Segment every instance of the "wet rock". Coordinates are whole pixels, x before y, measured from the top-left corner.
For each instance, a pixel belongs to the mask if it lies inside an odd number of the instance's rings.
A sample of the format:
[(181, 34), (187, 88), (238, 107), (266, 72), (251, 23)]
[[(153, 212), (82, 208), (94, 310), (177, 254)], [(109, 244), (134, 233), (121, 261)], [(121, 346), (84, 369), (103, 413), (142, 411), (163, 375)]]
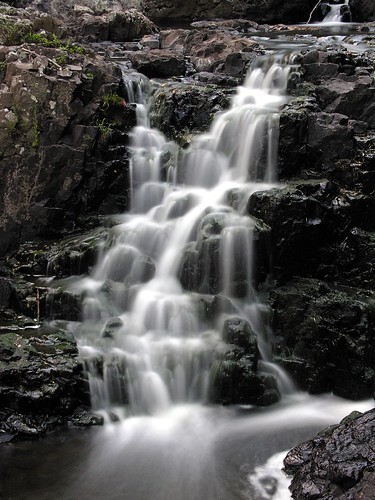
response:
[(321, 259), (319, 252), (324, 250), (332, 241), (335, 222), (327, 214), (333, 210), (332, 202), (337, 195), (337, 187), (325, 181), (306, 181), (280, 189), (273, 189), (263, 192), (254, 193), (250, 198), (248, 206), (249, 213), (265, 222), (271, 228), (270, 249), (271, 268), (275, 278), (280, 279), (305, 271), (311, 272), (320, 265)]
[(344, 242), (340, 244), (337, 254), (337, 267), (338, 273), (341, 277), (340, 281), (344, 284), (360, 288), (365, 288), (370, 290), (374, 290), (374, 286), (375, 278), (374, 273), (375, 251), (375, 234), (369, 231), (365, 231), (358, 228), (353, 228), (348, 235)]
[(48, 287), (45, 291), (45, 317), (51, 319), (55, 320), (78, 321), (82, 319), (82, 298), (81, 293), (60, 288), (53, 289)]
[(242, 319), (230, 318), (225, 321), (223, 327), (223, 340), (228, 344), (228, 349), (223, 355), (213, 366), (211, 373), (213, 379), (212, 398), (214, 402), (224, 404), (254, 404), (267, 406), (278, 401), (279, 395), (275, 379), (271, 376), (257, 371), (259, 356), (257, 336), (252, 330), (248, 322)]
[(183, 145), (188, 139), (191, 134), (207, 130), (212, 120), (216, 113), (228, 108), (230, 96), (233, 91), (222, 89), (214, 85), (190, 83), (174, 83), (160, 86), (156, 91), (151, 108), (151, 116), (152, 124), (169, 137), (174, 139)]
[(320, 153), (320, 160), (323, 162), (331, 161), (337, 158), (347, 158), (353, 156), (353, 131), (350, 126), (348, 116), (336, 113), (312, 113), (308, 119), (308, 135), (307, 147), (310, 152), (315, 151)]
[(331, 427), (320, 433), (314, 438), (298, 446), (290, 451), (284, 461), (285, 471), (293, 477), (290, 488), (293, 498), (315, 499), (319, 498), (325, 500), (333, 498), (352, 499), (363, 498), (370, 499), (374, 498), (375, 474), (373, 466), (375, 459), (374, 449), (375, 441), (375, 410), (370, 411), (351, 420), (345, 420), (339, 425)]
[[(231, 214), (214, 212), (203, 216), (197, 229), (197, 243), (188, 245), (184, 253), (179, 274), (183, 287), (200, 293), (216, 295), (223, 292), (231, 297), (246, 297), (251, 293), (252, 287), (256, 287), (265, 280), (269, 270), (268, 252), (270, 228), (261, 221), (254, 218), (251, 223), (243, 225), (237, 220), (231, 218)], [(223, 235), (226, 229), (234, 231), (238, 236), (237, 242), (234, 246), (237, 252), (226, 256)], [(254, 273), (247, 264), (249, 251), (252, 251), (255, 262)], [(231, 272), (229, 280), (225, 280), (225, 270), (231, 265)]]
[(90, 410), (86, 408), (82, 407), (77, 407), (74, 411), (70, 417), (69, 415), (69, 422), (68, 420), (69, 425), (80, 427), (83, 427), (95, 425), (101, 425), (105, 422), (102, 416), (96, 414)]
[(15, 307), (17, 299), (16, 298), (16, 290), (14, 285), (10, 279), (4, 277), (0, 277), (0, 309), (6, 308), (10, 308)]
[(186, 35), (183, 40), (183, 47), (186, 55), (188, 55), (196, 71), (224, 72), (231, 76), (243, 76), (250, 63), (258, 52), (259, 44), (247, 37), (241, 36), (235, 31), (233, 32), (228, 29), (223, 29), (218, 25), (216, 30), (211, 29), (193, 30)]
[(353, 18), (353, 21), (358, 22), (375, 21), (375, 7), (374, 3), (370, 0), (350, 0), (350, 6)]
[(1, 429), (8, 432), (31, 437), (40, 435), (53, 425), (60, 424), (72, 413), (78, 405), (88, 405), (87, 386), (78, 357), (77, 347), (72, 337), (66, 332), (59, 330), (53, 332), (33, 330), (31, 335), (26, 329), (20, 329), (13, 332), (0, 334), (0, 398), (2, 409)]
[(110, 318), (112, 319), (108, 320), (106, 324), (104, 329), (101, 334), (103, 338), (113, 338), (114, 335), (117, 330), (123, 326), (123, 321), (119, 318)]
[(363, 290), (339, 288), (317, 280), (296, 278), (287, 284), (270, 291), (270, 304), (273, 311), (272, 326), (276, 336), (274, 347), (276, 359), (286, 368), (301, 387), (313, 393), (332, 392), (338, 396), (354, 399), (370, 397), (374, 395), (375, 372), (375, 353), (372, 340), (375, 310), (373, 293)]

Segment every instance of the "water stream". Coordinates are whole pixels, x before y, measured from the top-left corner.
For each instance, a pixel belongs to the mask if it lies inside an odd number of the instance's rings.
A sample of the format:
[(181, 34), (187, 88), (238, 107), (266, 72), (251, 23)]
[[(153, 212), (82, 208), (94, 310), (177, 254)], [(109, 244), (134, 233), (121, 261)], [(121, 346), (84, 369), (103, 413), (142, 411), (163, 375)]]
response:
[[(129, 102), (137, 103), (138, 126), (132, 131), (131, 192), (131, 210), (114, 226), (91, 276), (76, 281), (73, 288), (83, 294), (83, 322), (70, 324), (88, 373), (93, 408), (105, 417), (105, 426), (68, 439), (57, 432), (39, 443), (11, 443), (6, 450), (3, 493), (13, 492), (14, 498), (42, 499), (181, 500), (289, 499), (288, 482), (281, 472), (282, 459), (288, 449), (328, 424), (336, 423), (353, 409), (366, 410), (372, 403), (350, 403), (330, 396), (314, 397), (293, 391), (293, 384), (282, 370), (272, 364), (267, 327), (263, 319), (265, 306), (257, 295), (257, 279), (254, 270), (254, 237), (259, 229), (258, 222), (246, 215), (247, 200), (253, 192), (276, 186), (279, 111), (285, 102), (288, 77), (293, 68), (293, 57), (289, 54), (259, 58), (234, 96), (230, 109), (216, 117), (208, 133), (198, 136), (188, 151), (182, 154), (176, 145), (150, 126), (148, 115), (149, 82), (143, 76), (124, 73)], [(211, 301), (215, 295), (232, 304), (231, 315), (246, 320), (257, 335), (263, 371), (274, 376), (283, 399), (270, 409), (250, 407), (221, 407), (211, 404), (212, 368), (229, 348), (224, 339), (222, 329), (226, 315), (207, 316), (202, 305)], [(24, 457), (30, 453), (32, 466), (26, 467)]]
[[(286, 101), (286, 87), (290, 70), (289, 55), (259, 59), (234, 97), (230, 109), (215, 119), (209, 132), (196, 138), (187, 152), (180, 154), (177, 145), (169, 141), (158, 131), (149, 127), (147, 98), (144, 91), (150, 87), (144, 77), (133, 75), (127, 81), (128, 102), (135, 101), (140, 110), (137, 114), (139, 123), (132, 132), (131, 151), (131, 210), (113, 230), (111, 243), (100, 259), (89, 284), (84, 280), (83, 323), (75, 329), (81, 353), (88, 369), (93, 406), (97, 410), (121, 419), (124, 415), (153, 414), (172, 408), (176, 403), (209, 402), (212, 366), (227, 348), (222, 337), (222, 318), (216, 317), (210, 321), (201, 312), (202, 295), (218, 295), (232, 301), (236, 316), (247, 320), (258, 335), (262, 358), (267, 361), (267, 345), (262, 339), (262, 326), (253, 274), (253, 236), (258, 224), (245, 213), (248, 198), (254, 191), (267, 189), (275, 186), (278, 137), (279, 110)], [(189, 255), (194, 261), (189, 268), (188, 286), (183, 287), (183, 277)]]
[(350, 12), (349, 5), (349, 0), (343, 0), (337, 3), (329, 2), (328, 11), (324, 18), (323, 23), (327, 24), (328, 23), (339, 23), (343, 21), (344, 16)]

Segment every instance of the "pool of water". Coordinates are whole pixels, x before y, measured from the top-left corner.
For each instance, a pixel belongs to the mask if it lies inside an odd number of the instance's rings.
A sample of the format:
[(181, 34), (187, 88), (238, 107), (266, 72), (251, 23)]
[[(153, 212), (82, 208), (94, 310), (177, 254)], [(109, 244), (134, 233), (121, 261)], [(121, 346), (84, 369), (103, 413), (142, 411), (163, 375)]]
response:
[(0, 448), (0, 498), (7, 500), (15, 499), (40, 500), (47, 499), (169, 500), (227, 500), (244, 499), (261, 500), (274, 499), (285, 500), (289, 498), (288, 480), (281, 470), (282, 460), (287, 450), (328, 425), (336, 423), (353, 410), (364, 411), (372, 407), (371, 401), (360, 403), (347, 402), (333, 397), (315, 397), (297, 394), (269, 409), (206, 407), (198, 405), (182, 405), (153, 417), (144, 416), (131, 418), (99, 428), (66, 430), (52, 433), (37, 441), (21, 441), (4, 444)]

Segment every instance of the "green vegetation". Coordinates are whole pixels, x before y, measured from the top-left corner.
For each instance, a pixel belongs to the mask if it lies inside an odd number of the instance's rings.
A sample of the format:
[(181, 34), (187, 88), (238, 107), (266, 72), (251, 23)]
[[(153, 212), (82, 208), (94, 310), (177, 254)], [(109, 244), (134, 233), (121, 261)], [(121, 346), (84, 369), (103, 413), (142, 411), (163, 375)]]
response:
[(54, 34), (49, 37), (33, 32), (29, 24), (20, 22), (16, 22), (6, 19), (0, 19), (0, 41), (5, 45), (19, 45), (25, 43), (32, 43), (39, 44), (45, 47), (57, 48), (62, 50), (69, 54), (83, 54), (84, 50), (82, 46), (72, 44), (71, 40), (63, 41)]
[(10, 20), (6, 19), (0, 19), (0, 38), (1, 42), (5, 45), (18, 45), (24, 43), (27, 36), (30, 31), (30, 27), (28, 24), (20, 22), (14, 22)]
[(67, 52), (69, 54), (77, 53), (78, 54), (83, 54), (84, 52), (83, 47), (76, 45), (72, 44), (71, 39), (64, 42), (60, 39), (54, 34), (53, 34), (51, 38), (47, 38), (42, 35), (37, 33), (29, 32), (24, 42), (30, 43), (34, 43), (43, 45), (45, 47), (57, 48)]
[(113, 124), (109, 122), (104, 118), (102, 119), (97, 119), (95, 123), (95, 124), (98, 128), (102, 138), (106, 138), (106, 137), (111, 135), (113, 131)]
[(6, 72), (7, 65), (6, 61), (0, 61), (0, 73), (5, 74)]
[(123, 101), (124, 101), (123, 97), (122, 97), (115, 93), (109, 93), (111, 94), (106, 94), (102, 97), (102, 101), (103, 109), (107, 109), (112, 106), (122, 106)]

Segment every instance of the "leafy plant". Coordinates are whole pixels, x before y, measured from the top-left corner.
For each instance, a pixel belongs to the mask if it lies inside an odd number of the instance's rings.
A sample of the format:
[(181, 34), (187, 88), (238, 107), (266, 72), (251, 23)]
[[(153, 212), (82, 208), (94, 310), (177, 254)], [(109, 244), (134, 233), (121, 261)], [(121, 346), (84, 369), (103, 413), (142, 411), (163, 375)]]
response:
[(97, 119), (95, 123), (98, 128), (101, 135), (104, 138), (112, 134), (113, 130), (113, 124), (109, 123), (105, 118), (101, 119)]
[(111, 106), (122, 106), (124, 101), (122, 97), (115, 93), (108, 93), (110, 94), (106, 94), (102, 97), (103, 109), (107, 109)]
[(30, 30), (30, 26), (25, 23), (20, 22), (16, 22), (6, 19), (0, 19), (0, 39), (4, 45), (18, 45), (24, 43)]

